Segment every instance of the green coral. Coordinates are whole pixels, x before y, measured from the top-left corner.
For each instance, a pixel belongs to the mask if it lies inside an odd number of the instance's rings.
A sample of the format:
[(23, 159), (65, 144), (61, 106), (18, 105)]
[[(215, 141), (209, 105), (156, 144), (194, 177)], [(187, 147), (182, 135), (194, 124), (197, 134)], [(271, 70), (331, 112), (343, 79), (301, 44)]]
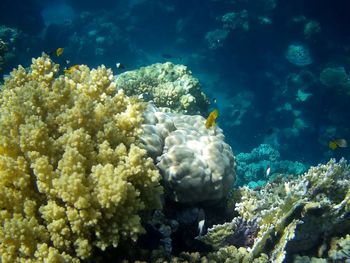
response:
[(147, 101), (152, 100), (157, 107), (179, 113), (192, 114), (206, 114), (209, 103), (207, 96), (201, 91), (200, 83), (184, 65), (175, 65), (172, 63), (168, 62), (163, 64), (159, 63), (155, 64), (132, 71), (125, 72), (119, 75), (116, 80), (117, 86), (125, 91), (126, 95), (130, 96), (135, 95), (140, 96)]
[(91, 256), (95, 248), (105, 249), (110, 246), (117, 247), (125, 240), (135, 240), (142, 231), (140, 213), (146, 210), (160, 207), (160, 195), (162, 191), (159, 185), (160, 174), (141, 146), (139, 138), (143, 117), (144, 104), (125, 95), (116, 89), (112, 71), (103, 66), (92, 70), (83, 65), (69, 74), (58, 76), (59, 66), (53, 63), (46, 54), (37, 59), (33, 59), (29, 72), (21, 66), (13, 71), (2, 87), (0, 102), (0, 190), (0, 246), (1, 262), (78, 262)]

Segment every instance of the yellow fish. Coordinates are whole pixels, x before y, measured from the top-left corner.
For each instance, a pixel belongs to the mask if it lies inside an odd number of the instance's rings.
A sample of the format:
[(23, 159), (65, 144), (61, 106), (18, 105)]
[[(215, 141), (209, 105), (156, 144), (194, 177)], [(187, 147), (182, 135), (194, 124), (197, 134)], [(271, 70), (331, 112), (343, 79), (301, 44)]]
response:
[(346, 148), (348, 145), (346, 140), (344, 139), (334, 139), (336, 140), (331, 140), (328, 145), (331, 150), (335, 150), (338, 147), (342, 148)]
[(328, 145), (331, 150), (335, 150), (337, 147), (337, 143), (336, 145), (335, 141), (329, 141)]
[(79, 69), (79, 65), (74, 65), (68, 68), (69, 69), (64, 69), (64, 74), (69, 74), (73, 72), (74, 72), (74, 71)]
[(64, 48), (60, 48), (62, 47), (56, 49), (56, 54), (58, 58), (61, 54), (62, 56), (62, 54), (64, 50)]
[(216, 109), (212, 111), (211, 111), (206, 121), (205, 126), (207, 129), (215, 125), (215, 121), (218, 116), (218, 110)]

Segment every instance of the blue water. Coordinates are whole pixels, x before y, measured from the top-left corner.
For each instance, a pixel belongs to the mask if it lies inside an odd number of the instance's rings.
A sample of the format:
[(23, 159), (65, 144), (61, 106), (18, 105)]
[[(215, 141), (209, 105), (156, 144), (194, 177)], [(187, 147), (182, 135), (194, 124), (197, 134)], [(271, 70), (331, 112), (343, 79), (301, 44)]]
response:
[[(6, 75), (18, 64), (28, 66), (32, 57), (40, 56), (41, 52), (54, 52), (57, 47), (65, 47), (64, 54), (55, 61), (63, 64), (67, 59), (73, 64), (86, 64), (92, 68), (102, 64), (114, 69), (117, 62), (122, 62), (126, 70), (131, 70), (154, 63), (169, 61), (186, 65), (201, 82), (203, 91), (217, 102), (211, 106), (219, 109), (218, 123), (224, 130), (226, 140), (232, 147), (235, 153), (248, 152), (266, 142), (280, 152), (282, 159), (312, 164), (322, 163), (332, 157), (350, 157), (349, 148), (338, 148), (332, 151), (328, 146), (329, 141), (340, 138), (350, 140), (348, 103), (350, 98), (350, 81), (326, 83), (319, 77), (326, 68), (343, 68), (347, 79), (350, 65), (350, 17), (347, 11), (350, 5), (347, 1), (315, 0), (278, 1), (274, 0), (191, 0), (182, 1), (146, 0), (120, 1), (113, 0), (87, 1), (76, 0), (56, 1), (26, 1), (26, 5), (19, 0), (1, 0), (0, 37), (8, 46), (5, 62), (1, 69), (1, 74)], [(292, 46), (301, 47), (290, 54), (287, 49)], [(302, 94), (310, 94), (304, 99)]]

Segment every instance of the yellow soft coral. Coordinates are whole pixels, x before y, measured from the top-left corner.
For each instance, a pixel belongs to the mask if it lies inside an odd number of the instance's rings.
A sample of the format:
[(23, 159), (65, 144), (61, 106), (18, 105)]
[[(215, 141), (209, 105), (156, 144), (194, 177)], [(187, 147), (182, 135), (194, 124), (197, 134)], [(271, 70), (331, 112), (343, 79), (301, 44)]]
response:
[(139, 214), (142, 210), (160, 207), (160, 198), (159, 174), (151, 159), (147, 157), (146, 151), (141, 148), (138, 137), (141, 131), (143, 104), (117, 91), (112, 72), (103, 66), (92, 70), (83, 65), (70, 74), (58, 76), (59, 66), (53, 63), (47, 55), (33, 59), (29, 73), (21, 66), (13, 71), (2, 87), (0, 105), (0, 262), (23, 262), (78, 262), (91, 256), (94, 246), (104, 249), (109, 246), (117, 246), (125, 239), (135, 239), (143, 231)]

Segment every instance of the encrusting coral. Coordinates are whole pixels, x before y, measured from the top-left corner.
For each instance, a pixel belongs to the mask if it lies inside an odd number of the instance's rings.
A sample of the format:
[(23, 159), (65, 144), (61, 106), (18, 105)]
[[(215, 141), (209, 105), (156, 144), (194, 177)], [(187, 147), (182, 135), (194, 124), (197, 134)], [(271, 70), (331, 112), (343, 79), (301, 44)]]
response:
[(185, 65), (175, 65), (169, 62), (167, 62), (162, 64), (158, 63), (132, 71), (125, 72), (119, 75), (116, 80), (118, 87), (122, 88), (128, 96), (135, 95), (140, 96), (146, 101), (152, 100), (157, 108), (164, 108), (173, 112), (189, 114), (206, 114), (208, 109), (209, 101), (206, 95), (202, 92), (199, 80), (193, 77), (191, 72)]
[(0, 246), (1, 262), (78, 262), (92, 255), (95, 246), (103, 250), (110, 246), (117, 247), (123, 240), (136, 238), (142, 231), (140, 211), (160, 207), (160, 194), (162, 190), (159, 184), (160, 175), (152, 160), (140, 146), (138, 137), (141, 131), (143, 104), (135, 99), (126, 96), (116, 88), (112, 72), (103, 66), (92, 70), (83, 65), (69, 74), (59, 76), (59, 66), (53, 63), (47, 55), (43, 54), (41, 58), (33, 59), (29, 72), (20, 66), (6, 79), (1, 91), (0, 108)]

